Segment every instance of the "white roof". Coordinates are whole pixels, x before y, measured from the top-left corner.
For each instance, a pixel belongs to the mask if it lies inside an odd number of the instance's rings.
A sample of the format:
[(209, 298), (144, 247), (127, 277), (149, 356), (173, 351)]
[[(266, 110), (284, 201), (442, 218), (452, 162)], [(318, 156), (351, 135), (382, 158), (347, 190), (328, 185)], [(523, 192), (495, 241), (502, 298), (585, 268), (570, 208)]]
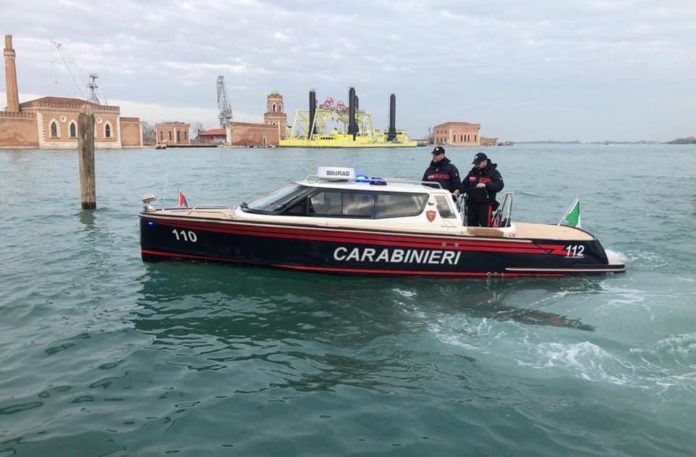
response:
[(303, 180), (294, 182), (300, 185), (312, 187), (323, 188), (348, 189), (353, 190), (405, 192), (409, 192), (430, 193), (449, 192), (443, 189), (431, 187), (418, 182), (408, 182), (394, 178), (374, 178), (386, 182), (386, 184), (378, 185), (367, 182), (343, 181), (333, 181), (318, 179), (313, 177), (309, 177)]

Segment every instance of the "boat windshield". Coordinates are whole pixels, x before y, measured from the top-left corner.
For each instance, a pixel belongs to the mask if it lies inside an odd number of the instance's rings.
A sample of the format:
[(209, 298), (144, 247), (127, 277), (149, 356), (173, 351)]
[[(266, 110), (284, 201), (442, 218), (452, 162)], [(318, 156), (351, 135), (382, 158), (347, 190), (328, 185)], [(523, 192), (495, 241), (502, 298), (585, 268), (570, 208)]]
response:
[(263, 196), (241, 206), (245, 210), (264, 212), (271, 212), (276, 213), (281, 211), (298, 198), (304, 196), (311, 191), (311, 188), (292, 183)]

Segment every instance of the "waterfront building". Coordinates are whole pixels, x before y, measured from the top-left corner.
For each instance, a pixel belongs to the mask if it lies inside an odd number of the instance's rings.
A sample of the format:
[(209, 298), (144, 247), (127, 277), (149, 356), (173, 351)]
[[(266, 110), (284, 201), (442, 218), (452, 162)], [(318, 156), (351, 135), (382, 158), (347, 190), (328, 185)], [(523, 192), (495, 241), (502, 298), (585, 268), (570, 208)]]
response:
[(285, 139), (287, 135), (287, 115), (284, 111), (283, 100), (283, 96), (277, 92), (273, 92), (267, 96), (267, 111), (264, 115), (264, 123), (267, 125), (272, 125), (277, 127), (279, 139)]
[(16, 54), (13, 48), (11, 35), (6, 35), (4, 53), (7, 106), (4, 111), (0, 111), (0, 148), (73, 149), (77, 147), (77, 125), (78, 115), (86, 104), (95, 115), (95, 148), (106, 148), (142, 147), (142, 132), (139, 117), (121, 117), (119, 106), (112, 106), (74, 98), (48, 96), (20, 103), (19, 99), (18, 82), (15, 63)]
[(480, 140), (480, 145), (483, 146), (497, 146), (498, 144), (498, 138), (496, 137), (490, 137), (492, 138), (486, 137), (481, 137)]
[(264, 123), (230, 122), (227, 126), (227, 144), (234, 146), (244, 146), (248, 147), (259, 146), (263, 147), (270, 146), (277, 146), (281, 138), (285, 138), (287, 129), (287, 115), (284, 110), (283, 97), (278, 92), (273, 92), (267, 96), (267, 111), (264, 115)]
[(158, 144), (171, 145), (187, 145), (191, 144), (190, 137), (190, 124), (182, 122), (165, 122), (155, 124), (156, 136), (156, 140)]
[(235, 146), (244, 146), (249, 147), (258, 146), (262, 147), (271, 146), (277, 146), (279, 143), (279, 134), (277, 126), (257, 123), (232, 122), (228, 124), (227, 131), (228, 144)]
[(481, 141), (480, 134), (480, 124), (476, 124), (467, 122), (446, 122), (433, 127), (432, 135), (434, 144), (456, 146), (479, 146)]
[(196, 141), (200, 143), (211, 144), (225, 144), (227, 139), (226, 129), (222, 128), (214, 128), (203, 131), (199, 133)]

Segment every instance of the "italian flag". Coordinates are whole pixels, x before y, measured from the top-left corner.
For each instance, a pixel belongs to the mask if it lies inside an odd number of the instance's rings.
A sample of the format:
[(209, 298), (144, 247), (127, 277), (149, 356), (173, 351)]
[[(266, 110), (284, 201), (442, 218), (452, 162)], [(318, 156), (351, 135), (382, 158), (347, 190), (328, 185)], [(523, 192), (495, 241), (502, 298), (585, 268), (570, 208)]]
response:
[(580, 204), (579, 199), (576, 199), (571, 205), (560, 220), (558, 225), (565, 225), (580, 228), (582, 227), (581, 223)]
[(178, 205), (179, 207), (188, 208), (188, 204), (185, 195), (181, 191), (177, 189), (178, 201)]

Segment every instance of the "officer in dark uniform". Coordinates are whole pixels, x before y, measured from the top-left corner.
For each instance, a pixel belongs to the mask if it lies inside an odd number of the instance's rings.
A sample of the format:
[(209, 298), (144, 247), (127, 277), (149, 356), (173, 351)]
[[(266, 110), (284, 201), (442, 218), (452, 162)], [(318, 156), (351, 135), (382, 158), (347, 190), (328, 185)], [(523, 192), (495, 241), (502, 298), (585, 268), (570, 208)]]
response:
[(472, 163), (474, 166), (464, 179), (458, 191), (454, 195), (466, 194), (467, 220), (467, 226), (490, 226), (492, 222), (492, 213), (499, 205), (495, 198), (497, 193), (503, 189), (504, 185), (501, 174), (497, 170), (497, 164), (491, 162), (485, 153), (481, 152), (476, 154)]
[(429, 166), (426, 170), (421, 181), (428, 182), (434, 182), (439, 183), (442, 188), (454, 193), (460, 186), (461, 182), (458, 170), (445, 155), (445, 149), (441, 146), (436, 146), (432, 152), (432, 160)]

